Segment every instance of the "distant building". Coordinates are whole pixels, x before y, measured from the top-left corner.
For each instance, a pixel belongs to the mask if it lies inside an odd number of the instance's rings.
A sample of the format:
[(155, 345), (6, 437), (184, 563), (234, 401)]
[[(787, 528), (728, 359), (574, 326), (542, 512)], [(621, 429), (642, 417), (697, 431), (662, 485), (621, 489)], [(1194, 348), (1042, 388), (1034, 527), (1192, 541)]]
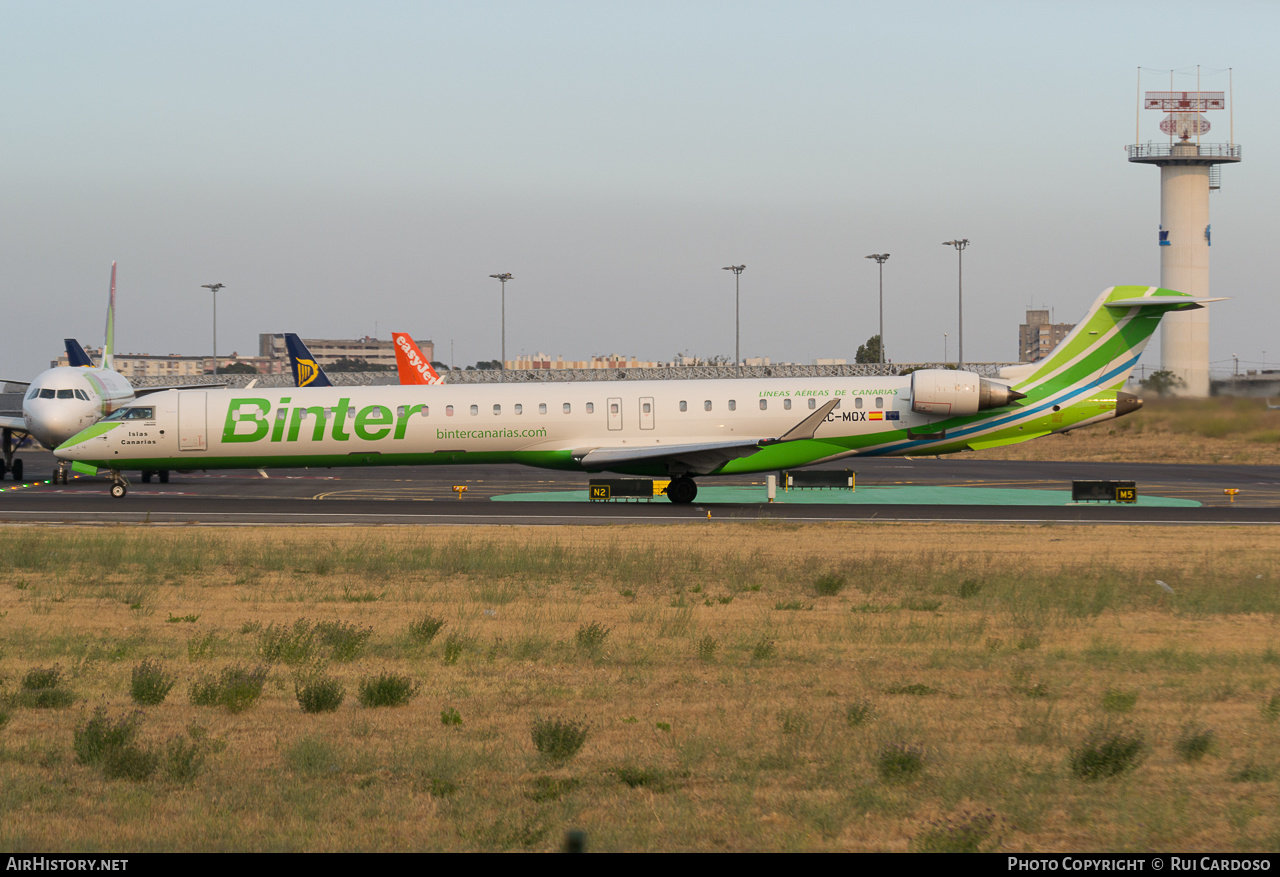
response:
[(1028, 309), (1026, 313), (1026, 323), (1020, 326), (1019, 339), (1019, 362), (1034, 362), (1043, 358), (1074, 329), (1075, 324), (1057, 324), (1051, 323), (1050, 311), (1046, 309), (1034, 310)]
[(553, 370), (576, 369), (615, 369), (660, 367), (667, 364), (640, 360), (616, 354), (594, 355), (588, 360), (567, 360), (562, 356), (557, 356), (553, 359), (550, 355), (543, 353), (522, 354), (506, 362), (506, 368), (512, 370), (527, 370), (542, 369)]
[[(213, 368), (213, 357), (176, 354), (159, 355), (128, 353), (116, 353), (113, 358), (114, 369), (127, 378), (143, 377), (186, 378), (212, 373)], [(240, 357), (234, 353), (218, 359), (220, 370), (237, 363), (251, 365), (260, 375), (288, 373), (288, 358), (282, 361), (268, 357)], [(102, 348), (86, 348), (86, 352), (96, 364), (101, 364)], [(58, 360), (51, 362), (51, 367), (68, 366), (68, 358), (64, 351)]]
[[(366, 336), (358, 339), (324, 339), (306, 338), (302, 339), (320, 366), (325, 367), (345, 358), (362, 360), (370, 364), (387, 366), (394, 369), (396, 365), (394, 342), (389, 339), (379, 339)], [(264, 333), (259, 335), (259, 356), (289, 361), (283, 333)], [(415, 339), (416, 343), (429, 362), (435, 360), (433, 340)]]

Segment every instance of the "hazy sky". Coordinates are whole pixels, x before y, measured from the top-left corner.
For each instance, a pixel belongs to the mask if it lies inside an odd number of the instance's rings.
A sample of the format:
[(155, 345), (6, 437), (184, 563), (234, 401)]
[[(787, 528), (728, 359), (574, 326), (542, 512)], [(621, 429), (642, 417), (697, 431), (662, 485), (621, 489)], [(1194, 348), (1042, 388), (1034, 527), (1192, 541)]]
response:
[[(1280, 300), (1266, 267), (1275, 210), (1280, 74), (1274, 55), (1280, 3), (1158, 2), (607, 2), (21, 2), (0, 0), (0, 269), (4, 281), (0, 376), (29, 379), (59, 353), (65, 335), (100, 345), (111, 260), (119, 260), (117, 343), (121, 351), (203, 353), (210, 349), (211, 305), (201, 284), (218, 281), (218, 350), (254, 355), (260, 331), (340, 338), (403, 330), (435, 341), (437, 358), (464, 364), (499, 356), (499, 284), (488, 275), (507, 271), (507, 355), (538, 352), (578, 359), (610, 352), (650, 359), (734, 353), (733, 276), (721, 267), (742, 262), (742, 354), (791, 361), (847, 356), (877, 330), (876, 265), (863, 256), (886, 251), (886, 345), (895, 362), (941, 358), (945, 332), (955, 358), (957, 253), (940, 242), (964, 236), (965, 359), (1016, 360), (1017, 328), (1028, 306), (1053, 307), (1057, 321), (1074, 323), (1105, 286), (1158, 283), (1159, 171), (1127, 163), (1123, 147), (1135, 139), (1137, 67), (1144, 89), (1164, 90), (1175, 67), (1175, 88), (1195, 90), (1194, 65), (1205, 65), (1204, 90), (1227, 90), (1226, 67), (1234, 68), (1235, 132), (1245, 160), (1222, 170), (1223, 189), (1212, 194), (1212, 293), (1234, 298), (1213, 308), (1210, 355), (1219, 370), (1280, 361)], [(1226, 142), (1230, 118), (1219, 111), (1206, 142)], [(1158, 113), (1143, 110), (1143, 140), (1157, 137)]]

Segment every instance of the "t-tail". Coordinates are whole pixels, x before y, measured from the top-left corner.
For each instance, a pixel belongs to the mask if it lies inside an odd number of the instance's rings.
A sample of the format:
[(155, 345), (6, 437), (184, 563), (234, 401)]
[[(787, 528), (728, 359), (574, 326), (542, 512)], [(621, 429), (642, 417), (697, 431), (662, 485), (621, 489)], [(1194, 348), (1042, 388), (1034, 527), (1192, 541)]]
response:
[(297, 387), (330, 387), (332, 384), (309, 350), (297, 334), (291, 333), (285, 333), (285, 339), (291, 363), (291, 367)]
[(1118, 414), (1141, 406), (1141, 400), (1122, 391), (1146, 345), (1166, 313), (1199, 308), (1222, 298), (1199, 298), (1160, 287), (1116, 286), (1105, 290), (1097, 299), (1084, 319), (1043, 359), (1034, 363), (1009, 367), (1001, 371), (1001, 378), (1011, 382), (1013, 389), (1026, 395), (1023, 407), (1051, 402), (1056, 406), (1065, 406), (1099, 391), (1115, 392)]
[(78, 340), (71, 338), (66, 338), (64, 342), (65, 347), (68, 358), (68, 365), (74, 367), (85, 367), (92, 368), (94, 365), (91, 359)]
[(396, 357), (399, 380), (402, 385), (435, 385), (444, 383), (444, 379), (435, 371), (430, 362), (423, 354), (411, 336), (406, 333), (392, 333)]
[(109, 303), (106, 318), (105, 334), (101, 368), (108, 370), (114, 370), (113, 360), (114, 346), (114, 317), (116, 293), (116, 262), (112, 261)]

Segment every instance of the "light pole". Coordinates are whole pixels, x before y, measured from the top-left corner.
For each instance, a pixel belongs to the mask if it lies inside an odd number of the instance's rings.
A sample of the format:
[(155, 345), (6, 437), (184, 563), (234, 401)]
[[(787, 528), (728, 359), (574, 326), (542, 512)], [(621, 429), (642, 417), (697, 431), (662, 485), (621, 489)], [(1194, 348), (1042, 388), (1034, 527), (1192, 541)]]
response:
[(511, 273), (490, 274), (490, 278), (499, 279), (502, 286), (501, 305), (501, 376), (505, 381), (505, 283), (514, 277)]
[(864, 258), (876, 260), (879, 267), (879, 304), (880, 318), (879, 329), (880, 365), (886, 362), (883, 320), (883, 264), (890, 256), (889, 252), (882, 254), (871, 254)]
[(721, 270), (729, 270), (733, 272), (735, 276), (735, 367), (739, 367), (741, 363), (740, 350), (740, 308), (739, 281), (741, 273), (745, 270), (745, 265), (736, 265), (734, 266), (726, 266)]
[(213, 295), (213, 374), (216, 378), (218, 371), (218, 364), (216, 350), (216, 300), (217, 292), (226, 285), (222, 283), (214, 283), (210, 284), (204, 284), (201, 288), (210, 289)]
[(963, 369), (963, 306), (962, 283), (962, 252), (969, 244), (969, 239), (956, 239), (948, 242), (943, 242), (943, 245), (954, 246), (958, 253), (958, 277), (959, 317), (958, 350), (958, 368)]
[(947, 346), (948, 340), (948, 336), (946, 332), (944, 332), (944, 351), (943, 366), (947, 365), (948, 359)]

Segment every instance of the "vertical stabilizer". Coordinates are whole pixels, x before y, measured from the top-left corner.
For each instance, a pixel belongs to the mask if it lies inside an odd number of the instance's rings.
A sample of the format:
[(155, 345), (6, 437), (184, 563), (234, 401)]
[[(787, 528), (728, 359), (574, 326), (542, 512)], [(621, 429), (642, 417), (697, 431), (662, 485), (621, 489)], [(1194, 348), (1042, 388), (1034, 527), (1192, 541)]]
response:
[(297, 387), (328, 387), (333, 385), (299, 336), (293, 333), (285, 333), (286, 346), (290, 357), (292, 370)]
[(402, 385), (432, 385), (443, 384), (444, 380), (434, 369), (410, 335), (406, 333), (392, 333), (395, 351), (399, 380)]
[(116, 292), (116, 262), (112, 261), (109, 303), (106, 318), (105, 335), (101, 367), (108, 370), (114, 370), (113, 364), (114, 342), (114, 316)]

